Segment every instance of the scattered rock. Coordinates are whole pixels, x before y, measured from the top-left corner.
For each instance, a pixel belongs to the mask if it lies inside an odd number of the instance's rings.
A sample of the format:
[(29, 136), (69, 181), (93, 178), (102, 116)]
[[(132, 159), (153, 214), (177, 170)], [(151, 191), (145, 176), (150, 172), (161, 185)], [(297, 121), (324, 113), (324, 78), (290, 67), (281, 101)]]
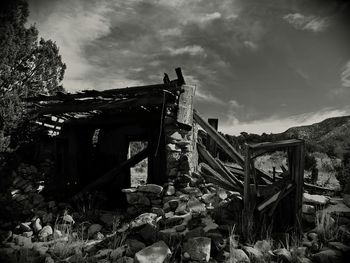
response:
[(196, 198), (194, 197), (193, 197), (188, 201), (187, 205), (187, 209), (192, 212), (197, 213), (201, 213), (206, 211), (206, 209), (205, 205)]
[(208, 262), (210, 257), (211, 247), (211, 239), (206, 237), (196, 237), (194, 238), (190, 238), (184, 245), (184, 252), (187, 252), (190, 256), (190, 260), (204, 261)]
[(218, 228), (218, 224), (215, 223), (211, 217), (207, 217), (202, 219), (202, 222), (205, 226), (203, 230), (205, 231), (203, 232), (208, 232), (208, 231), (217, 229)]
[(235, 263), (250, 263), (250, 260), (247, 254), (241, 249), (234, 249), (234, 248), (230, 250), (230, 262)]
[(34, 232), (37, 233), (42, 229), (41, 221), (40, 218), (36, 218), (32, 225), (33, 227)]
[(13, 239), (15, 243), (16, 244), (20, 246), (22, 246), (26, 248), (32, 248), (33, 246), (33, 244), (31, 238), (18, 235), (13, 234)]
[(120, 258), (125, 254), (127, 246), (122, 246), (120, 247), (119, 247), (113, 250), (110, 254), (110, 258), (114, 261)]
[(63, 222), (65, 223), (74, 224), (75, 222), (72, 216), (68, 214), (65, 214), (63, 217)]
[(30, 226), (31, 222), (25, 222), (27, 223), (22, 223), (20, 224), (20, 228), (23, 232), (27, 232), (32, 231), (32, 230)]
[(315, 214), (316, 210), (314, 206), (313, 205), (303, 204), (302, 208), (302, 212), (308, 214)]
[(264, 240), (260, 240), (255, 243), (254, 248), (260, 251), (264, 254), (268, 254), (271, 250), (271, 245), (268, 241)]
[(163, 187), (155, 184), (145, 184), (147, 185), (142, 185), (138, 187), (138, 191), (143, 192), (149, 193), (153, 193), (157, 195), (158, 195), (163, 191)]
[(157, 219), (157, 214), (151, 213), (144, 213), (140, 215), (130, 223), (130, 227), (133, 228), (139, 227), (146, 224), (154, 224), (156, 217)]
[(49, 236), (53, 234), (53, 230), (51, 226), (47, 225), (48, 226), (44, 226), (41, 230), (38, 235), (41, 239), (45, 239)]
[(62, 236), (62, 232), (60, 230), (56, 229), (55, 229), (53, 233), (53, 236), (55, 239), (63, 237)]
[(175, 194), (176, 190), (174, 186), (170, 184), (167, 186), (167, 188), (165, 194), (167, 196), (173, 196)]
[(150, 246), (147, 247), (136, 253), (134, 258), (135, 262), (136, 263), (147, 263), (151, 262), (156, 263), (160, 263), (167, 262), (172, 253), (168, 246), (166, 245), (164, 241), (159, 241)]
[(227, 199), (228, 195), (226, 191), (222, 189), (218, 189), (217, 192), (218, 197), (222, 200), (223, 200)]
[(104, 235), (100, 232), (98, 232), (94, 234), (93, 237), (95, 240), (103, 240), (104, 239)]
[(22, 235), (26, 237), (32, 237), (33, 235), (33, 231), (29, 231), (27, 232), (23, 232)]

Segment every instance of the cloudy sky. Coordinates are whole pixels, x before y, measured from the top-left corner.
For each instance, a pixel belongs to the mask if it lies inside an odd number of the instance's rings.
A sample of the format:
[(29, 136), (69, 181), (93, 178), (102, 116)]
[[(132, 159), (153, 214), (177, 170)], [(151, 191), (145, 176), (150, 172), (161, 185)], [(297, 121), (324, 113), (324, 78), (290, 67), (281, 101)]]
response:
[(238, 134), (242, 131), (258, 133), (281, 132), (292, 126), (310, 124), (330, 117), (350, 114), (350, 33), (348, 17), (349, 7), (345, 1), (335, 0), (200, 0), (29, 0), (30, 10), (29, 23), (35, 23), (42, 37), (56, 41), (67, 67), (64, 86), (70, 92), (86, 89), (108, 89), (162, 82), (163, 72), (168, 72), (171, 78), (175, 78), (174, 67), (182, 67), (186, 82), (196, 85), (196, 108), (206, 117), (219, 117), (219, 130), (232, 134)]

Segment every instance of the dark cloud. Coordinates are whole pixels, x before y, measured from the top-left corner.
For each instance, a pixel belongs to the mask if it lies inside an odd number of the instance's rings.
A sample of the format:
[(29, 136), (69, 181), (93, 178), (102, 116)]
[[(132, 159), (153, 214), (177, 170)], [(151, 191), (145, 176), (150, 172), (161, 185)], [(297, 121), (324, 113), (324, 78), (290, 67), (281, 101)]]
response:
[(31, 12), (30, 22), (36, 22), (43, 36), (57, 41), (68, 67), (64, 86), (71, 91), (86, 88), (102, 89), (161, 82), (163, 72), (168, 72), (174, 78), (174, 67), (182, 66), (187, 82), (197, 85), (196, 107), (207, 116), (217, 116), (227, 128), (231, 123), (239, 127), (252, 123), (256, 126), (261, 119), (274, 121), (284, 119), (291, 120), (291, 116), (303, 116), (308, 113), (312, 112), (309, 119), (315, 120), (314, 116), (329, 116), (325, 109), (334, 114), (344, 113), (344, 108), (350, 95), (348, 80), (350, 64), (349, 37), (345, 14), (348, 8), (342, 1), (284, 0), (279, 1), (269, 0), (254, 1), (250, 0), (225, 0), (221, 1), (185, 0), (120, 1), (96, 0), (57, 1), (30, 0)]

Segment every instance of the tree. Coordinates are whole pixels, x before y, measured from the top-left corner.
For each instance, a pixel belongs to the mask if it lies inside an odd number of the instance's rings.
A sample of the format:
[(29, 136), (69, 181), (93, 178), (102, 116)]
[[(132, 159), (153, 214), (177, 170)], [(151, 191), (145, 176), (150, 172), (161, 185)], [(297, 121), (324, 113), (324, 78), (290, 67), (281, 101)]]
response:
[(0, 122), (0, 151), (3, 151), (9, 141), (10, 136), (19, 126), (23, 126), (22, 120), (26, 119), (27, 112), (22, 99), (39, 94), (49, 95), (64, 90), (61, 84), (66, 67), (62, 61), (57, 45), (51, 40), (38, 39), (38, 31), (34, 25), (27, 27), (25, 26), (29, 14), (28, 7), (28, 3), (24, 0), (3, 0), (1, 4), (0, 15)]
[(305, 159), (304, 166), (305, 170), (310, 171), (311, 171), (315, 168), (317, 167), (317, 161), (314, 155), (310, 154), (311, 153), (306, 153), (305, 155)]

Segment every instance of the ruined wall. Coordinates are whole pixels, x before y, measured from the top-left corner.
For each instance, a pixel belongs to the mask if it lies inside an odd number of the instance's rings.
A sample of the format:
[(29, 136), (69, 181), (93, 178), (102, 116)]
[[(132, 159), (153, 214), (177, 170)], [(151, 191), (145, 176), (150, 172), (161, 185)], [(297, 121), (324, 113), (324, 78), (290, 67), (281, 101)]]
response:
[(183, 130), (171, 125), (165, 127), (166, 150), (167, 162), (167, 167), (166, 174), (169, 181), (176, 183), (181, 183), (179, 180), (184, 176), (191, 176), (191, 173), (197, 170), (198, 160), (198, 156), (196, 148), (196, 144), (198, 131), (198, 126), (194, 124), (190, 131)]

